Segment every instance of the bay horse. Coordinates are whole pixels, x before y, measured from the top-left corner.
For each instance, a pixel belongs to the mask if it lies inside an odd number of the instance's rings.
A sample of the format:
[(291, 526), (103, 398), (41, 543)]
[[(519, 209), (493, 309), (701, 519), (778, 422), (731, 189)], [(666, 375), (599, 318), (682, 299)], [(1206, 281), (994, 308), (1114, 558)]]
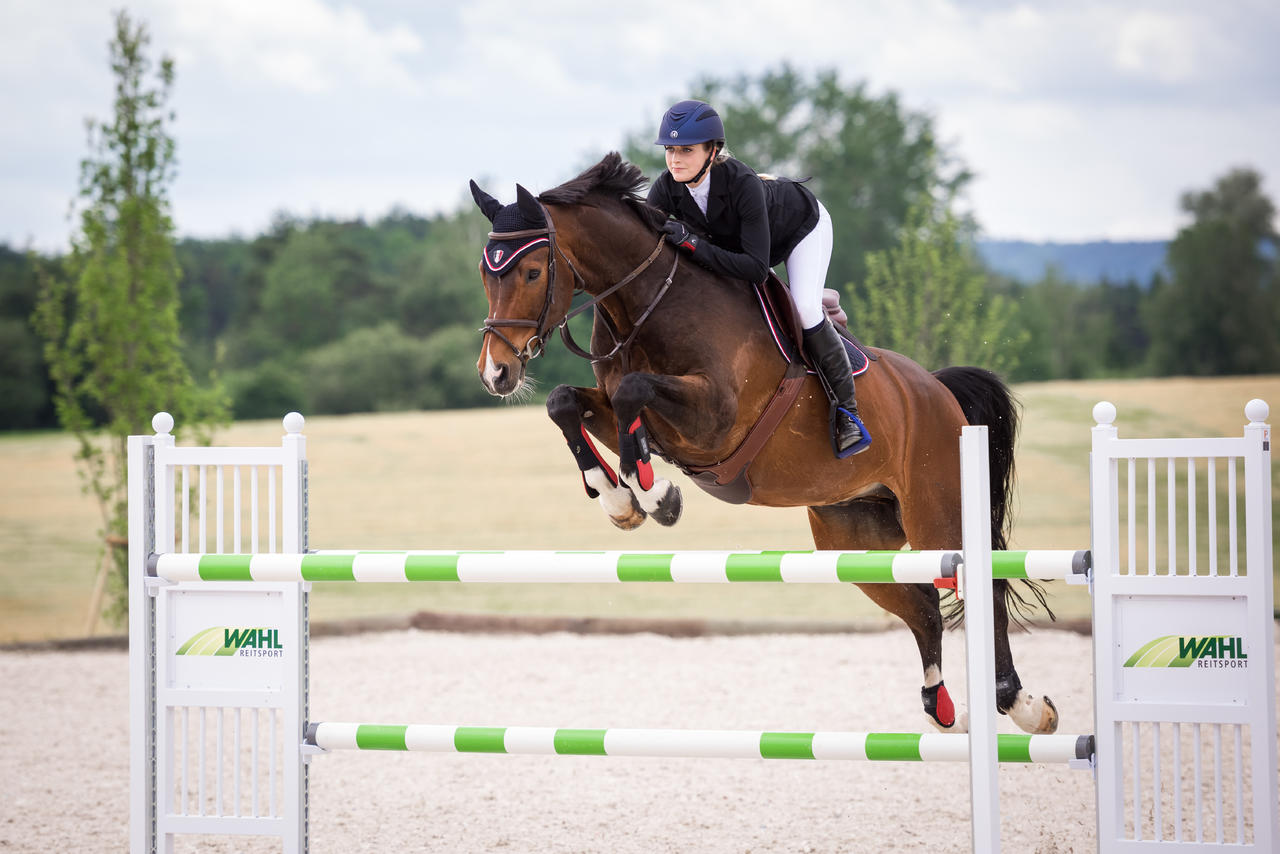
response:
[[(547, 411), (570, 445), (587, 489), (618, 527), (632, 529), (649, 516), (668, 526), (678, 519), (682, 505), (679, 487), (652, 472), (650, 449), (688, 472), (725, 461), (741, 446), (788, 371), (751, 284), (719, 277), (664, 242), (659, 228), (664, 215), (643, 203), (641, 170), (613, 152), (577, 177), (536, 197), (517, 184), (517, 203), (504, 205), (472, 183), (473, 197), (495, 228), (480, 267), (489, 307), (477, 369), (490, 394), (509, 397), (525, 386), (527, 361), (538, 355), (557, 326), (569, 347), (593, 359), (596, 387), (559, 386), (547, 396)], [(1006, 385), (993, 372), (955, 366), (931, 373), (898, 352), (869, 348), (878, 359), (858, 380), (858, 400), (873, 443), (863, 453), (836, 460), (828, 433), (829, 399), (812, 375), (744, 473), (745, 492), (728, 499), (775, 507), (807, 507), (814, 545), (823, 550), (894, 550), (902, 548), (958, 550), (962, 544), (958, 436), (966, 423), (990, 426), (993, 548), (1006, 548), (1018, 409)], [(941, 652), (944, 621), (938, 590), (929, 585), (859, 584), (873, 601), (905, 622), (917, 641), (924, 677), (921, 700), (933, 725), (943, 731), (966, 731), (967, 715), (957, 712), (943, 682)], [(1052, 700), (1023, 689), (1011, 656), (1008, 635), (1010, 610), (1026, 603), (1004, 580), (995, 580), (996, 705), (1027, 733), (1054, 733), (1059, 717)], [(585, 292), (596, 309), (589, 354), (574, 344), (564, 328), (576, 292)], [(591, 437), (619, 457), (615, 473)]]

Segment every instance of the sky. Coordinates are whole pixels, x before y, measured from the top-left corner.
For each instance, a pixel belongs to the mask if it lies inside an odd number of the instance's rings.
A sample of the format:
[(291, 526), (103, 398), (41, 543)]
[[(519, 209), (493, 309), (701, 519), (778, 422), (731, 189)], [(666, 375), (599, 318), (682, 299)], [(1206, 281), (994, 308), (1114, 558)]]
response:
[[(170, 55), (177, 65), (172, 104), (179, 166), (168, 192), (180, 237), (254, 237), (278, 215), (376, 219), (397, 208), (423, 215), (452, 212), (469, 201), (468, 178), (509, 202), (517, 181), (535, 192), (557, 185), (634, 133), (655, 131), (662, 112), (702, 76), (754, 78), (787, 62), (806, 75), (833, 68), (848, 87), (863, 82), (872, 96), (895, 93), (905, 109), (930, 115), (943, 142), (976, 176), (963, 200), (988, 238), (1045, 241), (1168, 239), (1189, 220), (1178, 206), (1182, 192), (1207, 189), (1232, 167), (1248, 166), (1262, 173), (1264, 192), (1280, 201), (1280, 6), (1272, 0), (1075, 0), (1069, 3), (984, 0), (685, 0), (655, 4), (541, 0), (132, 0), (125, 8), (151, 32), (151, 56)], [(65, 252), (74, 224), (67, 213), (77, 192), (79, 161), (89, 153), (84, 121), (111, 117), (113, 90), (107, 47), (121, 0), (0, 0), (0, 244), (49, 252)]]

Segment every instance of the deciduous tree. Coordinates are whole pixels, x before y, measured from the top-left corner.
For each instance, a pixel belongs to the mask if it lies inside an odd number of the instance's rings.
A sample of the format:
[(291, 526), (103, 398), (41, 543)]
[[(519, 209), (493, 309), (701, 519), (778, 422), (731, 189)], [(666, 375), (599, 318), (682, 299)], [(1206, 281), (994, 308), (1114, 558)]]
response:
[(1260, 175), (1252, 169), (1242, 168), (1229, 171), (1209, 190), (1184, 193), (1180, 207), (1194, 219), (1180, 231), (1167, 252), (1168, 281), (1153, 296), (1150, 314), (1151, 367), (1158, 374), (1216, 375), (1273, 372), (1280, 368), (1280, 263), (1276, 258), (1280, 246), (1274, 224), (1275, 206), (1262, 190)]
[[(223, 418), (224, 407), (219, 391), (200, 391), (183, 362), (178, 321), (177, 266), (167, 190), (174, 173), (175, 147), (167, 127), (174, 117), (167, 104), (174, 77), (173, 61), (164, 57), (156, 69), (146, 53), (150, 40), (145, 26), (119, 12), (109, 53), (116, 86), (113, 116), (107, 122), (88, 121), (90, 153), (81, 163), (79, 223), (63, 275), (46, 270), (34, 320), (45, 342), (44, 354), (56, 387), (55, 401), (60, 423), (78, 439), (76, 456), (85, 486), (98, 502), (107, 543), (119, 543), (127, 534), (126, 436), (149, 431), (151, 415), (162, 409), (172, 413), (183, 428)], [(118, 583), (112, 615), (124, 615), (127, 568), (122, 550), (112, 550)]]
[(852, 298), (850, 320), (867, 343), (901, 352), (930, 369), (963, 364), (981, 366), (1004, 374), (1012, 370), (1027, 333), (1018, 326), (1015, 305), (992, 290), (969, 242), (962, 238), (963, 227), (951, 213), (918, 206), (910, 213), (898, 247), (869, 254), (866, 296)]

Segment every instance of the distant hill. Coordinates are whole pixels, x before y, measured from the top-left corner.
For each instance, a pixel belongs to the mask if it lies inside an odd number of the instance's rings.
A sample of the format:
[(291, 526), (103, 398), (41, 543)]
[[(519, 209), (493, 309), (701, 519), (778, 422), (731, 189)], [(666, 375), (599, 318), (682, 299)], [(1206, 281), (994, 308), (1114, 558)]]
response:
[(994, 271), (1026, 283), (1039, 281), (1052, 266), (1063, 279), (1082, 284), (1093, 284), (1105, 279), (1114, 282), (1122, 282), (1132, 279), (1144, 286), (1148, 285), (1153, 275), (1163, 267), (1168, 241), (1057, 243), (1036, 243), (1024, 241), (978, 240), (977, 247), (980, 257)]

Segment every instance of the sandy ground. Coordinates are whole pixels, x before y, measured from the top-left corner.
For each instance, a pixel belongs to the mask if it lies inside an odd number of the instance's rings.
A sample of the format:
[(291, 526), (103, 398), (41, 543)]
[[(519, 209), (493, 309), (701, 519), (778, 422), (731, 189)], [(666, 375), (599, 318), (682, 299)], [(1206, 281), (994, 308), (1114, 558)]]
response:
[[(872, 852), (969, 850), (967, 767), (961, 763), (910, 764), (783, 761), (405, 754), (344, 752), (315, 759), (311, 774), (312, 852)], [(318, 720), (485, 725), (810, 730), (920, 731), (918, 662), (910, 634), (901, 630), (874, 634), (702, 637), (461, 634), (414, 631), (313, 640), (312, 717)], [(124, 652), (0, 653), (0, 780), (0, 852), (111, 852), (127, 850), (127, 660)], [(1001, 775), (1003, 844), (1008, 850), (1049, 853), (1094, 851), (1092, 775), (1059, 766), (1005, 766)], [(1013, 639), (1026, 686), (1050, 693), (1062, 712), (1062, 732), (1091, 731), (1091, 640), (1079, 635), (1051, 630)], [(951, 634), (947, 681), (957, 699), (964, 697), (963, 637)], [(273, 851), (260, 840), (238, 840), (234, 846), (186, 838), (178, 851)]]

